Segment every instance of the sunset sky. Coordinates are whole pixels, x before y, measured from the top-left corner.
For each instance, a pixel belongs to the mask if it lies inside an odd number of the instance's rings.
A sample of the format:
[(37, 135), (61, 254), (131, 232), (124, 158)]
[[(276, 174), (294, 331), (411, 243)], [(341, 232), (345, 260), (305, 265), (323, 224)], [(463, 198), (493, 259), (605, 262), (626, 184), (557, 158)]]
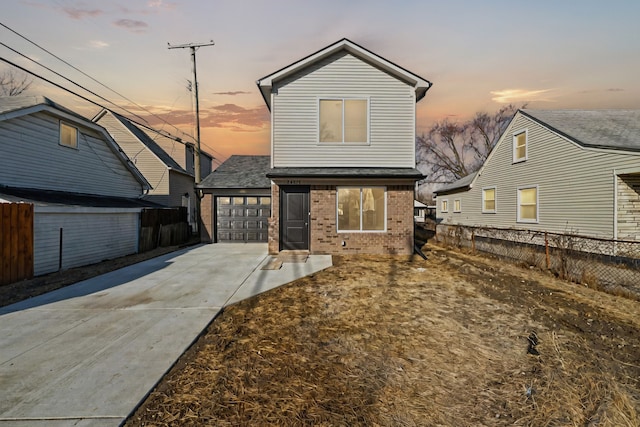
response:
[[(124, 99), (71, 68), (5, 28), (0, 26), (0, 42), (144, 118), (152, 125), (175, 133), (163, 120), (192, 134), (194, 121), (191, 95), (187, 88), (192, 77), (189, 49), (167, 49), (167, 42), (173, 45), (214, 40), (215, 45), (199, 49), (197, 55), (203, 149), (223, 160), (231, 154), (269, 154), (269, 114), (255, 84), (256, 80), (344, 37), (435, 83), (417, 107), (417, 133), (425, 132), (437, 119), (464, 120), (478, 111), (495, 111), (504, 103), (528, 104), (529, 108), (552, 109), (640, 108), (640, 1), (617, 1), (518, 1), (397, 1), (271, 0), (198, 1), (138, 0), (117, 1), (17, 0), (3, 3), (0, 22), (128, 98)], [(28, 93), (42, 94), (89, 117), (100, 109), (36, 79)], [(1, 45), (0, 56), (97, 100), (92, 96)]]

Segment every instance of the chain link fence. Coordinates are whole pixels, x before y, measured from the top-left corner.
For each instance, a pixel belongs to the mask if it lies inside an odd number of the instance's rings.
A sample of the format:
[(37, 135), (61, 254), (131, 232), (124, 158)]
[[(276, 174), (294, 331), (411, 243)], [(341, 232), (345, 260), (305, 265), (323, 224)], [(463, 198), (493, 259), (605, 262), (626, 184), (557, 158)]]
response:
[(489, 253), (528, 266), (533, 266), (551, 271), (559, 277), (599, 289), (640, 299), (640, 242), (591, 238), (583, 236), (535, 231), (484, 227), (476, 227), (439, 224), (436, 231), (436, 241), (451, 246)]

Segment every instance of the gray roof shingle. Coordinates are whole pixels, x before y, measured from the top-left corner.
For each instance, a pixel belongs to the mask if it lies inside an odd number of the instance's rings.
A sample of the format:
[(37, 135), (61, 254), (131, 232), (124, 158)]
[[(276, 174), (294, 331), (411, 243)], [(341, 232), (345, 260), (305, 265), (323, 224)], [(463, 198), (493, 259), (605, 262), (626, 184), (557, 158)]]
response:
[(270, 169), (270, 156), (266, 155), (232, 155), (214, 171), (200, 182), (197, 188), (210, 189), (239, 189), (246, 188), (263, 189), (270, 188), (271, 184), (270, 179), (266, 177)]
[(526, 109), (520, 111), (524, 115), (548, 127), (578, 144), (586, 147), (636, 151), (640, 151), (640, 110), (532, 110)]

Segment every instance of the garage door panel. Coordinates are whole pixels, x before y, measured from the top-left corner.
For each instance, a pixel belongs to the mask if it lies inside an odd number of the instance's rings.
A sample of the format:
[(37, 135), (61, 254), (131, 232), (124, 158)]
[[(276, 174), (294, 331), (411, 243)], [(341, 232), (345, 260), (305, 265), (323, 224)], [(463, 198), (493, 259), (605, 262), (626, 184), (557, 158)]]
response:
[(216, 221), (217, 227), (217, 242), (268, 242), (268, 219), (271, 214), (270, 204), (271, 198), (267, 196), (226, 196), (224, 197), (217, 197), (217, 217)]

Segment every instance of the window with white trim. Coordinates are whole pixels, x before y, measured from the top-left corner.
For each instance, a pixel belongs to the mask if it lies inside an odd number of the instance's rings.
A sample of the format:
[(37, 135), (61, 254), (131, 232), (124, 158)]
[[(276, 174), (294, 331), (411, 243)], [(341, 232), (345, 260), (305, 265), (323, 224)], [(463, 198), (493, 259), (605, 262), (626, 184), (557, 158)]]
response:
[(482, 213), (496, 213), (496, 187), (487, 187), (482, 189)]
[(456, 199), (454, 200), (453, 211), (454, 213), (458, 213), (461, 212), (461, 201), (460, 199)]
[(61, 121), (60, 124), (60, 137), (59, 144), (63, 146), (74, 148), (78, 149), (78, 129)]
[(527, 130), (525, 130), (518, 132), (513, 135), (513, 163), (526, 161), (527, 159)]
[(337, 190), (337, 228), (338, 232), (347, 232), (386, 231), (386, 187), (339, 187)]
[(518, 204), (518, 208), (517, 221), (520, 222), (538, 223), (538, 186), (533, 186), (531, 187), (519, 187), (517, 196)]
[(368, 143), (368, 99), (319, 99), (319, 143)]
[(442, 200), (441, 201), (440, 208), (441, 212), (445, 213), (448, 212), (448, 199), (444, 199)]

